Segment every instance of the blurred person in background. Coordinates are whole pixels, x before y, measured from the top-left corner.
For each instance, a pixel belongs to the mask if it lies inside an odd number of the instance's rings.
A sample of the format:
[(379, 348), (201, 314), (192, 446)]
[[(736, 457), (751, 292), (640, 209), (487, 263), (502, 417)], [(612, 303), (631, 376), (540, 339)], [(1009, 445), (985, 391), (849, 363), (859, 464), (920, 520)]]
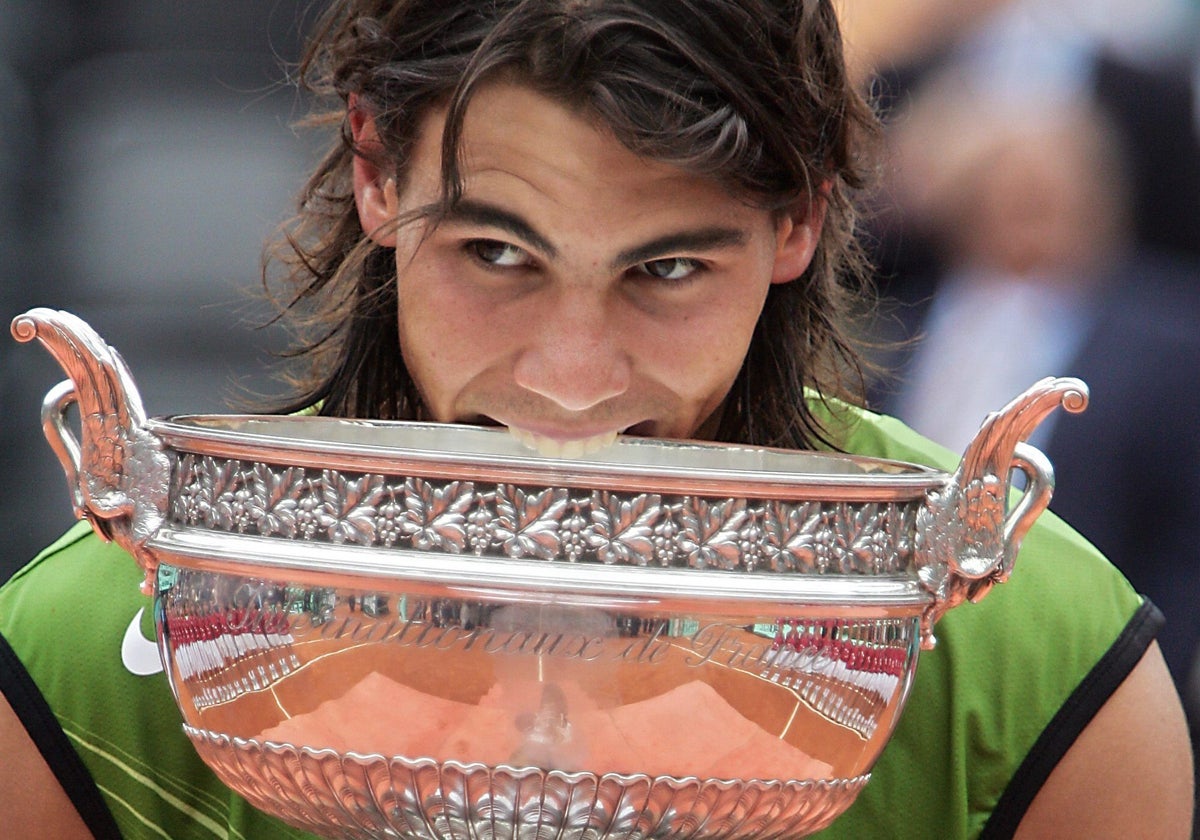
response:
[(1079, 103), (1029, 97), (998, 97), (949, 71), (918, 91), (912, 103), (894, 115), (890, 134), (892, 176), (888, 193), (902, 226), (933, 248), (938, 267), (932, 272), (904, 277), (902, 295), (915, 304), (930, 303), (921, 314), (921, 341), (910, 347), (912, 359), (902, 359), (902, 391), (887, 402), (903, 419), (942, 444), (959, 451), (975, 434), (981, 417), (1018, 383), (1032, 381), (1073, 361), (1092, 322), (1101, 291), (1113, 281), (1112, 273), (1127, 260), (1130, 241), (1126, 179), (1114, 134), (1100, 112)]
[(1160, 639), (1176, 683), (1186, 692), (1200, 640), (1200, 549), (1193, 532), (1200, 513), (1200, 330), (1200, 270), (1195, 263), (1150, 249), (1133, 234), (1129, 172), (1118, 133), (1102, 110), (1082, 100), (1065, 101), (1030, 91), (1002, 96), (953, 67), (928, 82), (891, 119), (892, 185), (888, 193), (905, 233), (926, 242), (934, 258), (930, 271), (895, 278), (887, 288), (899, 305), (882, 323), (888, 338), (904, 341), (887, 360), (891, 377), (877, 384), (874, 403), (952, 449), (960, 450), (1001, 395), (1015, 384), (1047, 375), (1077, 375), (1089, 384), (1093, 398), (1088, 414), (1068, 428), (1049, 421), (1032, 439), (1052, 460), (1061, 486), (1051, 506), (1090, 539), (1162, 608), (1168, 620)]

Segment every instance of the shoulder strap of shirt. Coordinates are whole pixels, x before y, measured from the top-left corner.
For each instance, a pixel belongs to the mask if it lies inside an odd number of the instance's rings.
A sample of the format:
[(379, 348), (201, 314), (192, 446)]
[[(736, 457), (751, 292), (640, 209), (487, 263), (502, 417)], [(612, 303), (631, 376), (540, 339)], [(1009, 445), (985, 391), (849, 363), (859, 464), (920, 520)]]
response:
[(1051, 773), (1076, 739), (1142, 658), (1164, 622), (1163, 614), (1147, 599), (1131, 619), (1122, 633), (1063, 704), (1027, 754), (1010, 781), (979, 836), (979, 840), (995, 840), (1012, 837), (1033, 800)]
[(5, 697), (88, 828), (97, 840), (120, 840), (121, 835), (116, 823), (92, 777), (70, 743), (65, 733), (22, 663), (4, 637), (0, 634), (0, 693)]

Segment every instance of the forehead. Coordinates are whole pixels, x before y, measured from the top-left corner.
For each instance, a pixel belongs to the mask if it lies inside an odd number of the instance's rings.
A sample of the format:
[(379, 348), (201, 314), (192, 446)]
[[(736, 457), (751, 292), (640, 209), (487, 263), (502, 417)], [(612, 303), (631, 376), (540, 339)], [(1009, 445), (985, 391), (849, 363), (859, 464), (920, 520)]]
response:
[[(687, 204), (697, 207), (720, 206), (727, 213), (732, 206), (750, 208), (714, 179), (663, 161), (639, 155), (620, 142), (606, 125), (582, 109), (570, 107), (525, 85), (498, 81), (481, 86), (466, 109), (458, 145), (459, 175), (465, 192), (504, 190), (535, 193), (550, 201), (575, 201), (584, 193), (592, 204), (607, 198), (624, 205), (627, 213), (650, 207)], [(441, 187), (442, 140), (447, 110), (438, 107), (424, 116), (410, 160), (409, 182), (428, 190)]]

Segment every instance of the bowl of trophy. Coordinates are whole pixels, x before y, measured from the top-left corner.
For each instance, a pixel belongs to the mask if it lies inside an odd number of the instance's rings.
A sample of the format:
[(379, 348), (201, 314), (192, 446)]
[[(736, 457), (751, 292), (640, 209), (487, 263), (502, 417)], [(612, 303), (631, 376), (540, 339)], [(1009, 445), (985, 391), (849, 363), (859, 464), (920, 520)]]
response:
[[(125, 363), (83, 321), (67, 313), (37, 308), (13, 320), (15, 337), (40, 340), (71, 377), (46, 395), (42, 423), (65, 470), (77, 513), (129, 551), (145, 571), (145, 592), (154, 599), (160, 652), (187, 737), (223, 781), (257, 807), (303, 829), (331, 837), (476, 838), (795, 838), (824, 828), (853, 802), (901, 715), (917, 660), (941, 614), (1007, 578), (1023, 535), (1049, 502), (1053, 471), (1024, 438), (1056, 407), (1082, 411), (1088, 392), (1078, 379), (1044, 379), (986, 421), (954, 472), (839, 454), (624, 437), (603, 451), (571, 460), (537, 455), (499, 429), (297, 416), (218, 415), (147, 418)], [(1009, 487), (1014, 471), (1027, 477), (1023, 493)], [(72, 405), (79, 408), (78, 431), (66, 419)]]

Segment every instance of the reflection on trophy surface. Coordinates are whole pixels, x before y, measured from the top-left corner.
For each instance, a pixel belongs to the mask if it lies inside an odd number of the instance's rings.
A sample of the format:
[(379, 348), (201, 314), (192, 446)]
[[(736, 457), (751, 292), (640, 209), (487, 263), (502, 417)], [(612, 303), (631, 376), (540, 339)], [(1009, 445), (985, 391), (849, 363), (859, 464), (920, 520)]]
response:
[[(918, 621), (786, 620), (747, 626), (742, 619), (634, 616), (603, 611), (382, 595), (373, 592), (337, 593), (327, 588), (280, 587), (250, 579), (215, 580), (210, 573), (159, 568), (173, 582), (163, 605), (163, 640), (179, 673), (180, 701), (196, 710), (188, 732), (229, 781), (263, 807), (278, 807), (273, 789), (256, 801), (260, 772), (230, 763), (222, 734), (243, 741), (243, 749), (295, 751), (299, 765), (325, 751), (344, 756), (405, 756), (406, 763), (548, 769), (592, 778), (799, 779), (852, 778), (889, 735), (899, 698), (912, 675), (904, 669), (919, 641)], [(624, 819), (643, 818), (642, 808), (630, 801)], [(825, 822), (810, 815), (805, 826)]]
[[(644, 618), (585, 611), (441, 600), (434, 602), (364, 593), (342, 596), (322, 589), (280, 589), (244, 580), (231, 595), (241, 605), (222, 610), (206, 596), (214, 585), (210, 575), (180, 570), (165, 603), (164, 634), (204, 728), (258, 740), (338, 750), (604, 773), (692, 774), (726, 778), (828, 777), (835, 769), (855, 766), (879, 729), (889, 730), (891, 702), (908, 682), (903, 666), (918, 638), (915, 622), (789, 621), (753, 626), (678, 618)], [(313, 682), (344, 687), (342, 695), (323, 700)], [(402, 659), (392, 655), (392, 647), (406, 649)]]

